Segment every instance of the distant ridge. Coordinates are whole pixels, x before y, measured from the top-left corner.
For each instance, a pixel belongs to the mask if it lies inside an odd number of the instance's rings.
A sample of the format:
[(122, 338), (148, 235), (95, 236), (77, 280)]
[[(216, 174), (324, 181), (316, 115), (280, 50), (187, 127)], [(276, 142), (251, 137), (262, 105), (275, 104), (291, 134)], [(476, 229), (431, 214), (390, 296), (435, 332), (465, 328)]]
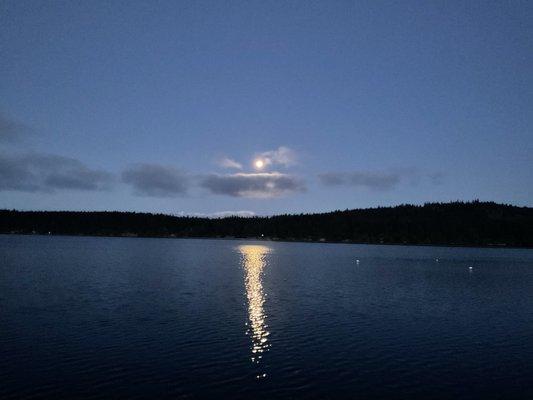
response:
[(407, 205), (338, 211), (316, 214), (281, 215), (266, 217), (229, 217), (216, 219), (208, 218), (175, 216), (160, 214), (125, 212), (28, 211), (0, 210), (0, 233), (114, 236), (180, 237), (241, 238), (259, 238), (276, 240), (321, 241), (360, 243), (479, 246), (533, 247), (533, 208), (477, 201), (470, 202), (428, 203), (421, 205)]

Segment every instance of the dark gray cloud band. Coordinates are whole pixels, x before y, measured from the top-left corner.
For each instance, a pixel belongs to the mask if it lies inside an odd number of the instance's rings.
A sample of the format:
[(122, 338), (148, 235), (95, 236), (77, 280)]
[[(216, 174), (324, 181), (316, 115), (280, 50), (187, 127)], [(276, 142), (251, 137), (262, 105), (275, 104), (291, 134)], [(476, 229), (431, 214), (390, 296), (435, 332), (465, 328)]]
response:
[(376, 191), (383, 191), (390, 190), (396, 187), (401, 183), (405, 183), (413, 185), (417, 185), (425, 180), (429, 180), (431, 184), (437, 185), (442, 183), (444, 176), (443, 172), (426, 173), (422, 173), (415, 168), (398, 168), (386, 171), (363, 171), (341, 172), (330, 172), (317, 175), (319, 180), (324, 186), (343, 186), (359, 188), (363, 188)]
[(122, 176), (122, 181), (133, 186), (135, 195), (157, 197), (172, 197), (185, 195), (189, 186), (189, 179), (187, 175), (179, 170), (172, 167), (154, 164), (137, 164), (123, 171)]
[(391, 189), (399, 183), (401, 179), (401, 175), (397, 173), (377, 172), (358, 171), (354, 172), (331, 172), (318, 175), (319, 181), (323, 184), (329, 186), (345, 186), (362, 187), (374, 190), (386, 190)]
[(293, 193), (305, 191), (305, 184), (298, 178), (291, 175), (273, 172), (274, 173), (241, 173), (225, 175), (211, 174), (203, 178), (201, 182), (201, 186), (209, 190), (211, 193), (236, 197), (267, 198), (277, 197)]
[(112, 181), (112, 175), (104, 171), (90, 168), (77, 159), (53, 155), (31, 153), (22, 155), (12, 155), (0, 154), (0, 191), (10, 190), (32, 192), (52, 192), (56, 190), (102, 190), (107, 188)]

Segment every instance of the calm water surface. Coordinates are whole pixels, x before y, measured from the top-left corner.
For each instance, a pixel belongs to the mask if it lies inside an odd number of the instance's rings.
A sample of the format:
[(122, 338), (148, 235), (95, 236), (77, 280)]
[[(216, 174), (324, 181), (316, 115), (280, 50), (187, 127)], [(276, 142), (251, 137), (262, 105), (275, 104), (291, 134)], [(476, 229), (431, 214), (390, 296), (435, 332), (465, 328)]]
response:
[(533, 398), (533, 250), (514, 250), (320, 244), (209, 240), (0, 236), (0, 398), (298, 398)]

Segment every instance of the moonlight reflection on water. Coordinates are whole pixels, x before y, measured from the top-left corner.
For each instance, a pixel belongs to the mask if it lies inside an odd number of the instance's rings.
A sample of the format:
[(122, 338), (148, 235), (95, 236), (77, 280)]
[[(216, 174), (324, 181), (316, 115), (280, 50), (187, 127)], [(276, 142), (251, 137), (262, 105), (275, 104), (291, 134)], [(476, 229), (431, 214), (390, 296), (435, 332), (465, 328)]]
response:
[[(248, 314), (247, 333), (251, 338), (251, 353), (252, 351), (251, 361), (256, 364), (260, 364), (264, 353), (269, 349), (270, 345), (268, 338), (269, 333), (267, 329), (266, 317), (264, 309), (265, 295), (262, 284), (262, 274), (266, 264), (266, 256), (272, 250), (268, 247), (259, 245), (243, 245), (238, 247), (238, 249), (242, 256), (242, 263), (245, 274), (245, 286), (248, 305)], [(256, 376), (258, 379), (266, 377), (266, 373), (262, 372)]]

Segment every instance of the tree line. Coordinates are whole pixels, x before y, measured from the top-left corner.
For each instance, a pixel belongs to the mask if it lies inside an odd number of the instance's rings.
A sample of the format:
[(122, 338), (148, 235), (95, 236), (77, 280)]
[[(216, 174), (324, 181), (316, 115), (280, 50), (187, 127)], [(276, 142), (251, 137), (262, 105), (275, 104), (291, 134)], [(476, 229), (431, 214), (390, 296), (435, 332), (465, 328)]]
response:
[(107, 211), (99, 212), (0, 210), (0, 233), (115, 236), (230, 238), (260, 238), (277, 240), (325, 241), (363, 243), (460, 245), (533, 247), (533, 208), (477, 201), (470, 202), (428, 203), (421, 205), (407, 205), (338, 211), (314, 214), (290, 214), (262, 217), (245, 217), (207, 218), (145, 213)]

